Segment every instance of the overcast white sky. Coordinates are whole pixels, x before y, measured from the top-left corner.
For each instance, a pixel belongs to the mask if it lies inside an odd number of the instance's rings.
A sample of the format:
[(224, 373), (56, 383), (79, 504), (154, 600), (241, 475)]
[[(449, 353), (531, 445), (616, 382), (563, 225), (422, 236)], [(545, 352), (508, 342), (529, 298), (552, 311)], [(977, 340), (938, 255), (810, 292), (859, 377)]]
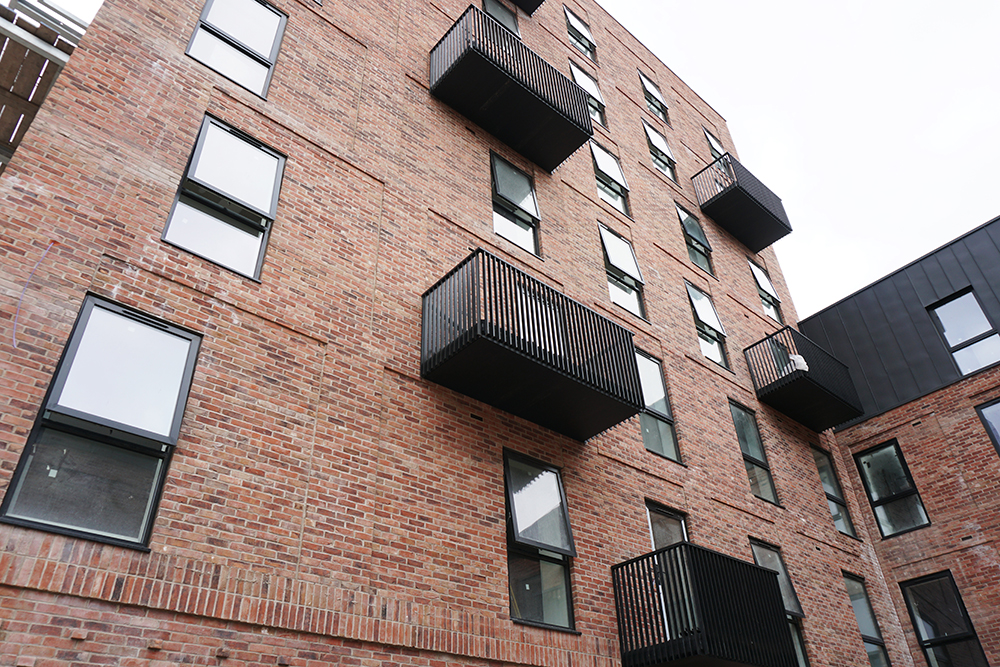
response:
[(995, 0), (955, 0), (949, 4), (922, 0), (845, 0), (834, 3), (786, 0), (596, 0), (726, 119), (742, 163), (782, 198), (794, 232), (774, 246), (801, 319), (1000, 214), (1000, 54), (996, 46), (1000, 4)]

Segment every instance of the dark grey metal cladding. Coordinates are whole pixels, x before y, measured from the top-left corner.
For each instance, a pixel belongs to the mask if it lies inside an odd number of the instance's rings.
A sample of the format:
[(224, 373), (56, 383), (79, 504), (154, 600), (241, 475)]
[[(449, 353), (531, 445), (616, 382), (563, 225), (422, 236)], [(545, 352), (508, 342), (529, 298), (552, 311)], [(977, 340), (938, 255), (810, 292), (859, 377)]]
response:
[(551, 172), (593, 136), (586, 92), (522, 43), (517, 37), (476, 6), (470, 6), (430, 53), (430, 91), (437, 97), (546, 170)]
[(1000, 218), (996, 218), (799, 323), (801, 331), (831, 352), (848, 366), (867, 418), (894, 408), (944, 387), (963, 378), (928, 308), (964, 290), (972, 289), (987, 318), (995, 328), (1000, 328)]

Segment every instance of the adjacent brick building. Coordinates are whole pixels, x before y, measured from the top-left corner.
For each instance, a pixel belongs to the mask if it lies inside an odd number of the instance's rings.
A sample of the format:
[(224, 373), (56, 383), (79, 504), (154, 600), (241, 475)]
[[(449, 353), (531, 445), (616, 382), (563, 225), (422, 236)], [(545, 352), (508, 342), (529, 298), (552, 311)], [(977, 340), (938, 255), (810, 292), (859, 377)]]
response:
[[(47, 28), (10, 16), (4, 76), (6, 108), (24, 108), (0, 184), (4, 204), (0, 424), (0, 665), (112, 664), (313, 665), (665, 665), (682, 658), (759, 665), (797, 665), (924, 664), (897, 582), (951, 569), (988, 657), (999, 653), (997, 633), (976, 614), (991, 613), (988, 566), (974, 582), (944, 556), (924, 565), (880, 538), (850, 454), (919, 419), (891, 411), (834, 434), (828, 428), (866, 414), (844, 365), (789, 327), (797, 317), (770, 243), (791, 231), (780, 200), (739, 163), (723, 118), (593, 1), (460, 3), (209, 0), (205, 5), (108, 1), (74, 51)], [(969, 455), (963, 478), (981, 486), (979, 528), (941, 526), (965, 557), (990, 558), (987, 499), (995, 458)], [(46, 75), (37, 58), (61, 58), (38, 41), (72, 53), (37, 113), (23, 105)], [(991, 401), (989, 369), (962, 381)], [(970, 442), (988, 443), (981, 426), (967, 419), (958, 425)], [(965, 402), (949, 385), (932, 400)]]

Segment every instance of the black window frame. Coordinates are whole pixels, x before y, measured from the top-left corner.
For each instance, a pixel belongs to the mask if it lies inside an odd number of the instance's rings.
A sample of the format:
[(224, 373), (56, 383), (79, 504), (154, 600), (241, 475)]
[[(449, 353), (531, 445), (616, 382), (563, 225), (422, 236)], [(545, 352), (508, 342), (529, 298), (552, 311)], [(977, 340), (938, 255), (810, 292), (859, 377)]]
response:
[[(601, 240), (605, 269), (609, 287), (609, 298), (618, 306), (637, 316), (646, 319), (646, 310), (644, 300), (644, 283), (634, 247), (630, 241), (607, 226), (599, 223), (599, 233)], [(637, 275), (632, 275), (623, 268), (614, 263), (609, 252), (604, 231), (626, 245), (630, 251), (635, 264)], [(614, 299), (611, 289), (618, 289), (626, 293), (630, 291), (636, 295), (636, 304), (639, 312), (634, 311), (628, 306)]]
[(669, 125), (669, 111), (659, 86), (649, 77), (644, 74), (641, 70), (637, 70), (640, 78), (640, 82), (642, 87), (647, 108), (653, 115)]
[[(977, 413), (982, 423), (987, 434), (994, 446), (999, 456), (1000, 454), (1000, 399), (997, 399), (981, 404), (975, 407)], [(984, 412), (993, 408), (998, 409), (997, 422), (995, 427)]]
[[(674, 201), (688, 251), (689, 259), (698, 267), (714, 277), (714, 271), (711, 257), (712, 249), (703, 228), (697, 218), (686, 209)], [(702, 258), (705, 264), (700, 263), (698, 258)], [(693, 223), (689, 225), (688, 221)]]
[[(264, 0), (242, 0), (246, 2), (254, 2), (275, 13), (279, 18), (279, 23), (270, 54), (261, 54), (229, 34), (221, 27), (208, 22), (208, 16), (212, 6), (216, 0), (207, 0), (204, 6), (197, 25), (194, 30), (185, 51), (188, 56), (257, 96), (265, 100), (272, 79), (281, 45), (288, 20), (288, 15)], [(191, 54), (191, 49), (198, 35), (201, 30), (205, 30), (219, 40), (224, 42), (247, 57), (259, 63), (267, 68), (267, 75), (261, 92), (254, 91), (225, 72), (218, 69), (212, 64), (203, 61)]]
[[(277, 213), (277, 208), (287, 160), (287, 156), (239, 129), (207, 113), (203, 120), (193, 149), (184, 170), (169, 214), (161, 236), (162, 241), (234, 273), (259, 282), (270, 235)], [(261, 209), (194, 177), (191, 170), (200, 162), (209, 130), (213, 126), (229, 133), (253, 147), (277, 159), (277, 166), (270, 204), (268, 210)], [(169, 238), (170, 229), (178, 210), (178, 203), (196, 209), (220, 222), (244, 231), (251, 230), (260, 234), (260, 244), (253, 272), (248, 273), (221, 263), (219, 259), (187, 247)]]
[[(652, 161), (655, 167), (672, 181), (677, 183), (676, 162), (670, 149), (665, 136), (644, 120), (641, 120), (647, 140), (647, 143)], [(666, 150), (665, 151), (657, 145), (653, 138), (654, 134), (661, 139)]]
[[(894, 438), (890, 440), (856, 453), (854, 457), (861, 480), (882, 538), (886, 539), (924, 528), (931, 525), (930, 517), (919, 493), (898, 441)], [(863, 468), (862, 457), (888, 447), (894, 447), (898, 460), (911, 488), (880, 500), (873, 500), (868, 478)], [(876, 508), (908, 498), (915, 495), (927, 519), (926, 523), (906, 529), (886, 534), (878, 515)]]
[(692, 289), (706, 297), (721, 327), (723, 326), (710, 294), (685, 281), (697, 333), (700, 340), (717, 347), (720, 353), (721, 361), (716, 360), (703, 353), (705, 358), (728, 370), (730, 366), (726, 349), (726, 333), (724, 329), (720, 330), (700, 318), (694, 299), (691, 293)]
[[(503, 4), (500, 0), (482, 0), (483, 11), (492, 18), (499, 24), (520, 39), (517, 11), (516, 8), (512, 9)], [(491, 5), (501, 11), (507, 12), (513, 23), (513, 28), (495, 14), (491, 8)]]
[[(591, 152), (597, 186), (599, 195), (602, 200), (617, 211), (630, 218), (629, 189), (619, 157), (615, 155), (596, 142), (591, 140)], [(622, 181), (620, 182), (601, 168), (597, 157), (597, 151), (601, 151), (614, 160), (622, 177)], [(617, 197), (621, 202), (621, 208), (607, 198)]]
[[(924, 654), (928, 664), (936, 664), (936, 660), (932, 660), (931, 651), (937, 647), (962, 642), (969, 642), (974, 641), (977, 648), (982, 662), (978, 665), (968, 667), (990, 667), (977, 633), (965, 606), (960, 592), (950, 570), (939, 572), (904, 581), (899, 584), (917, 640)], [(953, 601), (961, 613), (961, 619), (968, 630), (963, 633), (949, 634), (924, 640), (920, 624), (914, 609), (912, 599), (907, 590), (911, 588), (937, 580), (946, 580), (950, 585), (950, 592), (953, 596)]]
[(713, 161), (717, 160), (727, 153), (721, 141), (706, 128), (702, 127), (710, 150), (710, 154)]
[[(592, 120), (597, 123), (606, 128), (608, 127), (606, 109), (606, 105), (597, 80), (571, 59), (570, 61), (570, 68), (573, 81), (584, 90), (587, 96), (589, 113)], [(593, 91), (590, 90), (588, 86), (581, 83), (581, 79), (593, 85)]]
[[(180, 430), (189, 397), (202, 339), (201, 335), (183, 327), (89, 292), (83, 301), (32, 428), (0, 507), (0, 522), (147, 552), (162, 495), (167, 472), (180, 435)], [(107, 534), (96, 530), (10, 515), (22, 489), (22, 484), (32, 462), (36, 445), (47, 432), (60, 433), (100, 445), (116, 448), (156, 460), (155, 477), (146, 500), (146, 510), (141, 520), (139, 535), (135, 540)], [(95, 309), (101, 309), (149, 328), (175, 336), (188, 342), (169, 431), (164, 434), (60, 404), (59, 400), (73, 366)]]
[[(494, 213), (504, 217), (513, 224), (517, 225), (520, 223), (531, 228), (533, 248), (526, 248), (517, 241), (497, 231), (494, 223), (494, 232), (519, 247), (540, 257), (539, 225), (540, 221), (540, 208), (533, 178), (528, 174), (495, 152), (491, 151), (490, 157), (491, 182), (493, 209)], [(537, 216), (506, 197), (499, 191), (496, 165), (498, 161), (502, 162), (513, 170), (522, 174), (529, 183), (534, 201)]]
[(854, 538), (858, 538), (857, 532), (850, 514), (846, 499), (843, 493), (843, 487), (841, 483), (832, 457), (830, 453), (816, 446), (811, 446), (813, 456), (817, 466), (817, 472), (819, 475), (819, 461), (815, 459), (817, 455), (823, 456), (826, 460), (837, 489), (840, 493), (840, 497), (827, 491), (826, 487), (822, 482), (822, 476), (820, 476), (820, 486), (823, 490), (828, 502), (828, 508), (831, 503), (836, 505), (840, 510), (841, 514), (846, 520), (846, 525), (850, 528), (850, 532), (840, 529), (836, 525), (835, 516), (831, 508), (831, 517), (835, 522), (834, 524), (841, 533)]
[[(963, 377), (971, 375), (996, 365), (1000, 363), (1000, 358), (986, 364), (967, 371), (963, 371), (955, 355), (990, 338), (995, 337), (1000, 341), (1000, 335), (995, 324), (983, 307), (981, 302), (974, 290), (970, 287), (955, 293), (933, 304), (927, 308), (930, 317), (937, 329), (942, 342), (949, 352), (955, 367)], [(953, 345), (949, 342), (945, 332), (946, 328), (938, 312), (939, 308), (971, 295), (984, 319), (990, 325), (989, 329), (969, 339)]]
[[(884, 639), (867, 590), (866, 580), (864, 578), (842, 570), (842, 574), (845, 582), (845, 590), (848, 594), (849, 602), (855, 614), (860, 636), (865, 644), (870, 644), (879, 648), (882, 656), (884, 657), (887, 667), (891, 667), (891, 662), (889, 658)], [(879, 636), (866, 635), (861, 630), (861, 622), (857, 615), (857, 611), (850, 599), (850, 590), (847, 585), (847, 580), (852, 580), (860, 585), (868, 611), (875, 628), (879, 632)], [(866, 655), (869, 653), (865, 647)]]
[[(781, 507), (780, 499), (768, 461), (766, 449), (756, 417), (755, 411), (731, 399), (728, 402), (738, 443), (745, 464), (750, 464), (765, 471), (774, 495), (773, 499), (752, 492), (752, 482), (748, 471), (748, 480), (751, 484), (751, 491), (755, 497)], [(736, 423), (736, 410), (743, 412), (749, 417), (757, 435), (763, 459), (759, 459), (747, 451), (749, 447), (744, 444), (743, 440), (740, 436), (741, 432)]]
[[(657, 514), (676, 521), (680, 524), (682, 536), (682, 540), (676, 543), (689, 542), (689, 538), (687, 522), (687, 515), (684, 513), (647, 498), (644, 503), (647, 517), (647, 525), (650, 531), (651, 543), (654, 550), (658, 550), (665, 547), (657, 547), (652, 522), (652, 515)], [(673, 546), (674, 543), (667, 546)]]
[[(781, 302), (779, 297), (767, 270), (749, 258), (747, 258), (748, 263), (760, 298), (765, 315), (774, 321), (779, 324), (783, 324), (783, 317), (781, 309)], [(766, 285), (761, 283), (762, 278), (766, 281)], [(759, 276), (754, 270), (755, 269), (760, 272)]]
[[(588, 24), (577, 15), (564, 5), (564, 11), (566, 19), (567, 30), (570, 41), (573, 46), (590, 60), (595, 63), (597, 62), (596, 45), (593, 35)], [(582, 25), (587, 34), (585, 34), (572, 23), (571, 16)]]
[[(656, 366), (663, 391), (666, 411), (658, 410), (649, 406), (644, 390), (642, 390), (644, 407), (640, 414), (640, 429), (642, 433), (644, 448), (649, 452), (676, 462), (682, 463), (680, 448), (670, 401), (668, 388), (664, 374), (662, 361), (636, 347), (637, 364), (640, 356)], [(665, 424), (671, 434), (674, 456), (666, 452), (650, 448), (650, 442), (647, 438), (647, 430), (652, 428), (645, 420), (655, 420), (656, 425)]]
[[(779, 587), (782, 580), (786, 581), (789, 590), (797, 608), (791, 610), (785, 607), (785, 612), (792, 641), (796, 651), (797, 667), (809, 667), (809, 663), (802, 628), (802, 620), (806, 618), (783, 556), (782, 549), (778, 546), (750, 536), (749, 540), (754, 561), (758, 566), (770, 569), (767, 565), (761, 563), (756, 549), (760, 548), (776, 554), (782, 570), (771, 570), (777, 573), (779, 581)], [(783, 603), (785, 597), (783, 592)]]

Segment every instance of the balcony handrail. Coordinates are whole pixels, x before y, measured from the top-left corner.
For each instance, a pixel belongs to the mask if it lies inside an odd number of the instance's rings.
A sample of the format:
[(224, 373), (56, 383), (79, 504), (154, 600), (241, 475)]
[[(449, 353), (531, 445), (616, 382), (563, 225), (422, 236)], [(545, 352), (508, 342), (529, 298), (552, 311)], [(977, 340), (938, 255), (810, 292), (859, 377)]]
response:
[(423, 294), (423, 323), (421, 371), (424, 375), (460, 349), (473, 337), (483, 336), (638, 409), (643, 406), (634, 349), (633, 333), (485, 250), (478, 248)]
[(756, 392), (787, 383), (804, 374), (816, 384), (846, 403), (861, 411), (861, 402), (847, 366), (803, 334), (788, 325), (745, 349), (744, 354)]
[(507, 73), (564, 117), (589, 134), (592, 130), (586, 92), (528, 47), (516, 36), (494, 19), (476, 6), (471, 5), (430, 51), (430, 86), (433, 91), (436, 85), (459, 60), (467, 49), (472, 48)]
[(784, 209), (781, 199), (729, 153), (727, 152), (692, 177), (699, 206), (703, 207), (717, 197), (729, 191), (734, 187), (738, 187), (745, 191), (760, 205), (771, 213), (778, 221), (791, 230), (791, 226)]

